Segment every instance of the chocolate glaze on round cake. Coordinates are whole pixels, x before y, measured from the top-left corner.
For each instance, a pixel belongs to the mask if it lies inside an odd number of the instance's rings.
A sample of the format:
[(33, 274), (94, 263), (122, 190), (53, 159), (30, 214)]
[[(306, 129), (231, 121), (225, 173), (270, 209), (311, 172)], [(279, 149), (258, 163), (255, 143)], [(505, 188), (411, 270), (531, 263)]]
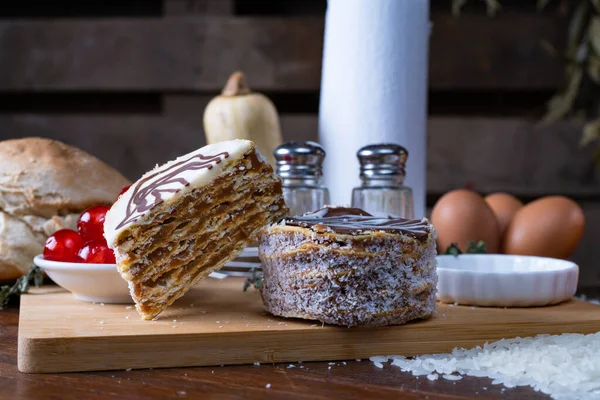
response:
[(315, 230), (315, 226), (326, 226), (333, 232), (341, 234), (346, 234), (357, 235), (365, 232), (378, 231), (400, 234), (405, 234), (410, 235), (418, 239), (425, 239), (429, 233), (431, 225), (425, 220), (413, 220), (409, 219), (388, 217), (389, 218), (375, 217), (361, 209), (344, 207), (330, 207), (322, 208), (314, 212), (308, 213), (302, 216), (292, 217), (285, 220), (285, 225), (292, 226), (298, 226)]
[(264, 230), (259, 251), (263, 266), (264, 280), (261, 290), (264, 305), (268, 311), (278, 316), (319, 320), (326, 323), (347, 326), (378, 326), (402, 324), (414, 319), (430, 317), (435, 308), (436, 268), (436, 229), (426, 220), (413, 220), (375, 217), (360, 209), (337, 207), (326, 207), (311, 213), (287, 219)]

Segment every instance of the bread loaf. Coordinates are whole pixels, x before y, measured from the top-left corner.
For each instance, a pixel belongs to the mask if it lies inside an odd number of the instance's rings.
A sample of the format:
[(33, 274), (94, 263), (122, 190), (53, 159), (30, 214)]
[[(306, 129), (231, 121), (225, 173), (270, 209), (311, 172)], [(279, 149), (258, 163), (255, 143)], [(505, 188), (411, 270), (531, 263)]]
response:
[(122, 187), (129, 184), (128, 180), (117, 171), (95, 157), (81, 150), (58, 141), (42, 138), (24, 138), (0, 141), (0, 281), (5, 282), (19, 277), (30, 268), (34, 256), (42, 252), (46, 237), (57, 230), (64, 228), (74, 229), (79, 214), (88, 207), (100, 204), (111, 204), (116, 198)]

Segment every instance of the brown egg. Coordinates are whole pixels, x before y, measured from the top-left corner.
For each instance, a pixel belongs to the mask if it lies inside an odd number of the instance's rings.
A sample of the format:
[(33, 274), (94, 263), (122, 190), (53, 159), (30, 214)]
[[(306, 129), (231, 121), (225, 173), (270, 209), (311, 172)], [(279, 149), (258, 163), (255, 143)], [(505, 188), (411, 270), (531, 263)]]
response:
[(500, 238), (498, 224), (494, 213), (481, 196), (474, 192), (467, 190), (455, 190), (447, 193), (439, 199), (432, 210), (431, 221), (438, 231), (437, 247), (439, 253), (444, 252), (451, 243), (457, 243), (464, 252), (468, 240), (476, 241), (484, 240), (487, 245), (488, 253), (497, 253), (499, 249)]
[(583, 234), (585, 223), (585, 219), (582, 209), (574, 200), (561, 196), (549, 196), (534, 201), (526, 205), (517, 212), (509, 226), (505, 236), (504, 249), (507, 254), (532, 255), (559, 258), (566, 258), (570, 256), (577, 246)]
[(523, 207), (523, 203), (514, 196), (506, 193), (495, 193), (487, 196), (484, 199), (494, 213), (498, 222), (501, 241), (502, 243), (507, 228), (508, 226), (519, 209)]

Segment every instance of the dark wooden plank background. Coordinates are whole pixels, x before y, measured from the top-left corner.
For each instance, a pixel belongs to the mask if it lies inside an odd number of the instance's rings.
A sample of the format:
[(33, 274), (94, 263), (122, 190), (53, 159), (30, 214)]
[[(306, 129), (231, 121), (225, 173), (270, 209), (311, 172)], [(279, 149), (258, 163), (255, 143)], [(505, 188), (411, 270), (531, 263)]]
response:
[[(270, 17), (192, 16), (188, 14), (154, 19), (119, 18), (90, 21), (84, 20), (7, 21), (0, 23), (0, 53), (12, 62), (0, 65), (0, 90), (87, 90), (218, 91), (232, 68), (239, 68), (251, 74), (253, 85), (260, 90), (283, 91), (302, 90), (315, 91), (319, 89), (324, 23), (323, 17)], [(490, 19), (482, 15), (466, 15), (460, 18), (433, 12), (432, 17), (434, 33), (431, 37), (432, 60), (429, 77), (430, 87), (435, 90), (453, 89), (543, 89), (556, 85), (561, 71), (539, 44), (543, 39), (559, 44), (561, 19), (535, 14), (504, 15)], [(460, 46), (448, 46), (453, 42)]]
[[(61, 0), (45, 4), (31, 0), (6, 0), (0, 13), (0, 139), (29, 136), (43, 136), (59, 139), (93, 153), (134, 179), (150, 167), (205, 144), (201, 118), (206, 103), (218, 92), (231, 71), (244, 69), (253, 88), (271, 96), (280, 111), (285, 139), (305, 140), (317, 138), (317, 117), (324, 22), (325, 0), (142, 0), (70, 2)], [(600, 245), (600, 173), (593, 161), (593, 149), (580, 149), (581, 125), (568, 121), (544, 127), (535, 126), (547, 100), (560, 85), (563, 70), (559, 60), (544, 52), (543, 41), (563, 49), (569, 15), (561, 3), (542, 12), (535, 11), (535, 2), (504, 0), (502, 12), (493, 18), (487, 16), (482, 2), (472, 2), (459, 18), (451, 15), (449, 1), (432, 0), (432, 33), (430, 46), (428, 148), (428, 201), (430, 207), (445, 191), (469, 185), (482, 192), (509, 191), (527, 201), (546, 194), (566, 194), (582, 204), (588, 220), (585, 236), (573, 259), (582, 266), (581, 286), (600, 285)]]

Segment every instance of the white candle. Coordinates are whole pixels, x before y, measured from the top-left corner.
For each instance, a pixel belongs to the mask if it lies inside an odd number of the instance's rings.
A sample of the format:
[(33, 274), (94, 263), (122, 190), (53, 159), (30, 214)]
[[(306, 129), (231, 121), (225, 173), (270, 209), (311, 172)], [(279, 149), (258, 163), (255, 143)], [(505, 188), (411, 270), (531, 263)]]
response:
[(359, 185), (359, 166), (356, 157), (357, 150), (364, 145), (378, 143), (397, 143), (407, 148), (409, 152), (405, 183), (414, 189), (415, 218), (425, 216), (426, 178), (426, 117), (429, 27), (429, 0), (328, 0), (325, 33), (319, 121), (319, 139), (327, 152), (324, 167), (325, 182), (331, 191), (332, 204), (345, 205), (350, 203), (352, 188)]

